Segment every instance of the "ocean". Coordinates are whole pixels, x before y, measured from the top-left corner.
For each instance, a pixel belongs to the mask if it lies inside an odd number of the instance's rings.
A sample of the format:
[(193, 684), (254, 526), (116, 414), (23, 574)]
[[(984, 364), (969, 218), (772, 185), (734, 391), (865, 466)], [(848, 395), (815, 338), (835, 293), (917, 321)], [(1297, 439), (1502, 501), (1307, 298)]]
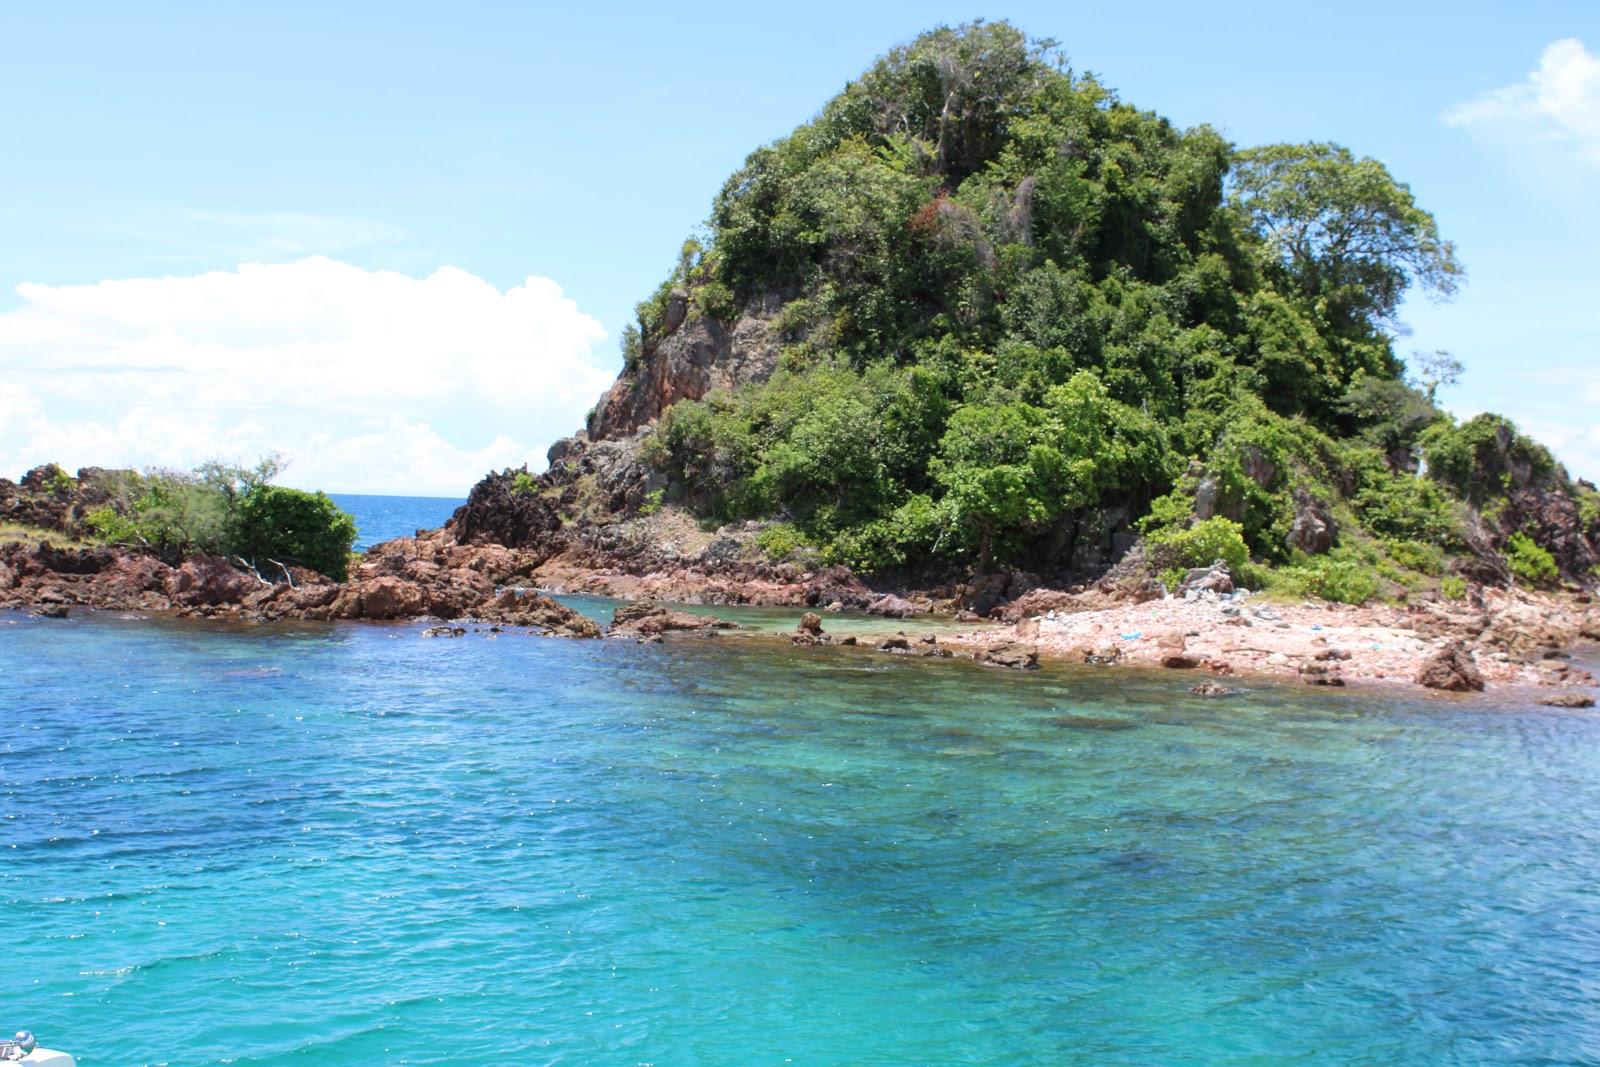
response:
[(455, 509), (465, 502), (465, 498), (451, 498), (373, 495), (367, 494), (328, 494), (333, 501), (357, 520), (358, 534), (354, 547), (356, 551), (363, 551), (375, 544), (396, 538), (413, 536), (419, 529), (433, 529), (442, 526), (451, 516)]
[(732, 637), (652, 645), (470, 633), (461, 639), (420, 639), (421, 624), (228, 627), (104, 616), (43, 620), (0, 614), (0, 915), (11, 958), (0, 972), (1, 1026), (27, 1027), (86, 1066), (144, 1064), (1471, 1064), (1600, 1062), (1600, 716), (1508, 699), (1260, 685), (1233, 701), (1193, 698), (1187, 675), (1060, 667), (1027, 674), (845, 649), (794, 649)]

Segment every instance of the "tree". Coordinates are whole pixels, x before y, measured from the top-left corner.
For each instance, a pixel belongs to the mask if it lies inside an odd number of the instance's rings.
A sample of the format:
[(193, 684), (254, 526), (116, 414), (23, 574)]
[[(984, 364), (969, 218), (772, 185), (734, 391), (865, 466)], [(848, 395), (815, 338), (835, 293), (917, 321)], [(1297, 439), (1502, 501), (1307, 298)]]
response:
[(1231, 179), (1230, 199), (1265, 245), (1269, 264), (1284, 282), (1308, 298), (1320, 302), (1337, 332), (1370, 332), (1392, 324), (1401, 298), (1413, 283), (1444, 298), (1452, 295), (1463, 274), (1451, 243), (1441, 238), (1434, 217), (1417, 206), (1408, 186), (1396, 181), (1383, 164), (1371, 158), (1358, 158), (1342, 146), (1326, 143), (1271, 145), (1239, 152)]
[(1430, 406), (1435, 403), (1438, 388), (1457, 385), (1464, 371), (1463, 364), (1446, 350), (1436, 350), (1431, 353), (1418, 351), (1413, 354), (1410, 365), (1415, 383), (1423, 392)]
[(348, 557), (358, 531), (352, 517), (338, 508), (326, 494), (260, 484), (242, 496), (237, 507), (233, 551), (260, 566), (268, 563), (299, 564), (341, 581), (347, 577)]

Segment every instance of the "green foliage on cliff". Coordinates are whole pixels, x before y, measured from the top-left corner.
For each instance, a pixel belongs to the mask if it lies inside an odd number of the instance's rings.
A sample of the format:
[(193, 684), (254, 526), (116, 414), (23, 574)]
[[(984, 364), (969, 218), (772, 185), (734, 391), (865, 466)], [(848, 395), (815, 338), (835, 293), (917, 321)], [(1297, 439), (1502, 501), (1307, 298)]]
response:
[(357, 534), (354, 520), (323, 493), (312, 493), (269, 484), (283, 466), (274, 456), (249, 469), (210, 462), (192, 471), (157, 469), (119, 474), (109, 488), (110, 500), (87, 515), (87, 524), (99, 537), (112, 542), (148, 545), (183, 555), (199, 552), (241, 558), (266, 571), (276, 570), (276, 564), (305, 566), (342, 581), (346, 577), (349, 553)]
[[(1394, 347), (1400, 301), (1412, 288), (1448, 297), (1463, 272), (1432, 218), (1380, 162), (1323, 142), (1236, 149), (1208, 125), (1182, 130), (1066, 66), (1050, 42), (1031, 41), (1005, 22), (934, 30), (890, 52), (795, 132), (752, 153), (715, 198), (706, 241), (686, 245), (676, 269), (640, 311), (630, 366), (660, 340), (671, 290), (684, 289), (694, 313), (730, 318), (751, 302), (780, 300), (781, 365), (770, 381), (672, 406), (661, 421), (656, 455), (678, 499), (710, 521), (779, 516), (828, 558), (870, 570), (932, 561), (1060, 567), (1101, 516), (1142, 517), (1151, 539), (1177, 539), (1194, 521), (1197, 492), (1237, 526), (1249, 553), (1287, 565), (1298, 498), (1332, 506), (1342, 527), (1395, 542), (1460, 543), (1459, 497), (1480, 504), (1503, 484), (1480, 484), (1479, 419), (1457, 428), (1436, 409), (1433, 393), (1461, 370), (1445, 353), (1424, 358), (1414, 384)], [(1331, 573), (1307, 585), (1362, 588)], [(1431, 480), (1414, 476), (1418, 451), (1426, 451)], [(1550, 463), (1535, 447), (1516, 462)]]

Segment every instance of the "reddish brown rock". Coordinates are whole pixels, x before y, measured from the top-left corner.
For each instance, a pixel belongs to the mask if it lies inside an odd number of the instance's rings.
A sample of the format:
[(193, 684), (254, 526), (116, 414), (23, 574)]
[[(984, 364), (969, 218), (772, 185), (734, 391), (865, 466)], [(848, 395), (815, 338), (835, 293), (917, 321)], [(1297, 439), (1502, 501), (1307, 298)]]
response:
[(1025, 670), (1037, 670), (1039, 656), (1037, 648), (1026, 646), (1012, 642), (1006, 642), (990, 646), (975, 653), (975, 658), (978, 662), (994, 666)]
[(1453, 692), (1483, 691), (1485, 683), (1472, 654), (1462, 640), (1454, 640), (1446, 643), (1424, 662), (1416, 678), (1417, 683), (1429, 688)]
[(167, 593), (174, 602), (186, 606), (215, 606), (238, 603), (264, 585), (263, 581), (238, 569), (221, 556), (197, 555), (184, 561), (167, 584)]

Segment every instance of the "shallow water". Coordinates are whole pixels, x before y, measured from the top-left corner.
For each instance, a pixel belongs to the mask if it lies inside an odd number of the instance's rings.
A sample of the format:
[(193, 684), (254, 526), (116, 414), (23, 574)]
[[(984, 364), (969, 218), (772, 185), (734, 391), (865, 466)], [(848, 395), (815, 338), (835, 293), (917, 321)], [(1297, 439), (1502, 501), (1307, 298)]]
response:
[(224, 631), (102, 617), (52, 621), (0, 616), (0, 915), (13, 958), (0, 972), (3, 1026), (27, 1026), (87, 1064), (1096, 1063), (1577, 1063), (1600, 1059), (1600, 717), (1492, 702), (1260, 688), (1232, 702), (1190, 698), (1179, 676), (1057, 670), (1025, 675), (974, 666), (736, 641), (576, 642), (507, 635), (423, 641), (414, 625)]

